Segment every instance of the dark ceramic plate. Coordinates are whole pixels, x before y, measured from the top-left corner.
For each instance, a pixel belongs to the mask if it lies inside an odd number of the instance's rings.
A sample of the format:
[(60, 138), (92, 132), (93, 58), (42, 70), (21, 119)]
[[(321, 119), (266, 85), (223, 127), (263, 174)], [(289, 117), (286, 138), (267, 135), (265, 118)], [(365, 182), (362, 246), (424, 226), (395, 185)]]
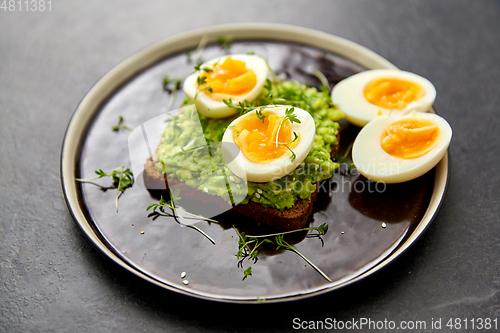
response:
[[(387, 264), (409, 247), (426, 228), (436, 213), (445, 191), (448, 171), (447, 155), (431, 172), (408, 183), (383, 186), (368, 181), (359, 175), (341, 171), (322, 186), (310, 224), (315, 227), (327, 222), (329, 230), (322, 240), (299, 234), (289, 240), (293, 246), (326, 273), (333, 282), (328, 282), (300, 257), (291, 251), (266, 248), (260, 252), (258, 261), (244, 260), (241, 267), (235, 255), (238, 249), (238, 236), (232, 226), (247, 232), (258, 232), (251, 229), (255, 223), (232, 212), (219, 217), (221, 224), (197, 223), (198, 227), (215, 239), (215, 245), (195, 230), (181, 226), (169, 217), (151, 218), (144, 208), (157, 200), (138, 181), (119, 198), (119, 213), (115, 211), (115, 190), (102, 191), (97, 185), (77, 183), (75, 178), (92, 178), (96, 169), (106, 170), (130, 165), (127, 131), (113, 132), (111, 128), (121, 114), (128, 124), (135, 127), (167, 111), (170, 95), (162, 90), (162, 75), (185, 77), (192, 71), (193, 63), (188, 60), (184, 51), (193, 49), (204, 35), (210, 41), (202, 56), (207, 60), (225, 53), (214, 41), (223, 34), (235, 37), (231, 53), (242, 53), (252, 51), (265, 57), (277, 74), (316, 86), (320, 83), (311, 72), (315, 68), (324, 73), (332, 84), (365, 68), (395, 68), (390, 63), (372, 52), (354, 43), (316, 31), (296, 27), (264, 24), (245, 24), (224, 26), (195, 31), (161, 41), (122, 62), (102, 78), (84, 98), (70, 121), (63, 145), (61, 161), (63, 190), (70, 210), (82, 230), (101, 251), (124, 268), (145, 279), (165, 288), (198, 297), (235, 302), (280, 301), (313, 295), (335, 289), (369, 275)], [(345, 124), (341, 142), (341, 153), (353, 140), (359, 128)], [(252, 266), (252, 275), (242, 281), (243, 270)], [(102, 179), (95, 182), (106, 187), (111, 180)], [(183, 96), (178, 96), (174, 108), (181, 104)], [(187, 286), (181, 278), (181, 272), (186, 272)]]

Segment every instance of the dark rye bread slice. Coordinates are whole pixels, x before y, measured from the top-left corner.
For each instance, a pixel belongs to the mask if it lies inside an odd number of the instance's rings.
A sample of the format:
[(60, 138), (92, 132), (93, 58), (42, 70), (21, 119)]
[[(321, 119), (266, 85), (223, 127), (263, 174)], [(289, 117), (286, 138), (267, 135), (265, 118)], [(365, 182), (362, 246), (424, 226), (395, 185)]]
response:
[(262, 222), (268, 226), (281, 231), (293, 230), (302, 228), (306, 225), (307, 221), (313, 210), (313, 204), (317, 197), (317, 190), (318, 186), (316, 186), (316, 191), (311, 194), (311, 198), (308, 200), (299, 199), (292, 208), (281, 211), (275, 208), (265, 207), (262, 205), (251, 201), (246, 204), (240, 204), (232, 207), (224, 200), (218, 196), (208, 194), (179, 182), (176, 178), (171, 179), (167, 182), (167, 177), (160, 172), (155, 166), (157, 162), (150, 157), (145, 163), (143, 175), (144, 183), (147, 189), (153, 191), (165, 191), (169, 189), (169, 181), (175, 184), (175, 188), (181, 189), (182, 196), (201, 201), (206, 204), (214, 204), (226, 210), (235, 210), (241, 214), (255, 219), (258, 223)]
[(316, 186), (316, 190), (311, 194), (311, 199), (299, 199), (292, 208), (281, 211), (275, 208), (265, 207), (257, 203), (251, 201), (246, 204), (236, 205), (235, 210), (241, 214), (250, 217), (275, 229), (282, 231), (296, 230), (306, 226), (309, 216), (312, 215), (314, 203), (317, 197), (318, 190), (318, 186)]
[[(175, 183), (175, 187), (181, 189), (183, 196), (200, 201), (206, 204), (214, 204), (226, 210), (234, 210), (242, 215), (250, 217), (254, 219), (258, 222), (280, 231), (286, 231), (299, 229), (305, 227), (309, 218), (313, 211), (313, 206), (318, 194), (318, 184), (315, 191), (313, 192), (310, 199), (299, 199), (292, 208), (281, 211), (275, 208), (265, 207), (262, 205), (251, 201), (246, 204), (242, 204), (232, 207), (219, 196), (208, 194), (179, 182), (175, 177), (169, 181)], [(144, 183), (147, 189), (153, 191), (169, 191), (167, 177), (157, 170), (156, 165), (157, 162), (151, 157), (145, 162), (143, 175)], [(332, 145), (331, 158), (338, 152), (338, 145)], [(337, 142), (340, 142), (340, 133), (337, 133)]]

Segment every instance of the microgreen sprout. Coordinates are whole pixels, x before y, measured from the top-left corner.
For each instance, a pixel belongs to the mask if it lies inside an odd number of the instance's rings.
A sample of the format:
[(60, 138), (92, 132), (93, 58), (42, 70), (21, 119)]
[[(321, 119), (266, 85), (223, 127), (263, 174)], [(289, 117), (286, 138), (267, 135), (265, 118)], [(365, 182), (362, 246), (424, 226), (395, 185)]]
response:
[(284, 235), (279, 235), (275, 236), (275, 241), (278, 246), (277, 246), (276, 250), (280, 249), (282, 247), (292, 251), (299, 255), (302, 258), (319, 273), (322, 277), (326, 279), (327, 281), (332, 282), (332, 280), (322, 271), (308, 259), (292, 246), (284, 240)]
[(248, 102), (250, 101), (244, 100), (243, 102), (239, 101), (237, 105), (233, 104), (233, 103), (232, 99), (227, 100), (223, 99), (223, 103), (230, 108), (234, 108), (242, 115), (256, 108), (253, 103)]
[(260, 107), (260, 108), (256, 110), (256, 116), (258, 117), (259, 121), (264, 122), (264, 120), (265, 118), (271, 116), (269, 115), (265, 115), (261, 112), (265, 109), (264, 107)]
[(343, 155), (335, 154), (335, 161), (336, 161), (340, 164), (339, 173), (345, 175), (351, 175), (353, 174), (352, 170), (356, 168), (352, 160), (348, 158), (349, 155), (352, 149), (352, 142), (348, 147)]
[(118, 200), (121, 195), (127, 188), (133, 186), (133, 175), (129, 168), (125, 169), (122, 167), (120, 168), (116, 168), (109, 171), (105, 172), (101, 169), (94, 171), (99, 176), (91, 179), (76, 179), (76, 181), (83, 182), (93, 182), (93, 181), (101, 178), (111, 176), (113, 181), (113, 185), (109, 188), (117, 188), (116, 199), (116, 212), (118, 212)]
[(126, 129), (132, 131), (134, 129), (126, 124), (124, 124), (124, 120), (123, 116), (119, 115), (118, 118), (118, 123), (115, 125), (114, 125), (111, 127), (114, 132), (118, 132), (121, 129)]
[(316, 69), (314, 69), (312, 73), (315, 77), (316, 76), (321, 83), (321, 87), (319, 88), (323, 87), (327, 90), (325, 91), (328, 92), (330, 88), (329, 87), (329, 82), (325, 75), (323, 73)]
[[(240, 233), (233, 225), (233, 228), (238, 236), (238, 251), (236, 255), (238, 262), (238, 267), (243, 267), (243, 261), (246, 259), (252, 259), (255, 265), (259, 257), (257, 257), (259, 248), (264, 244), (268, 243), (277, 245), (277, 250), (282, 247), (286, 248), (296, 253), (305, 260), (326, 279), (331, 282), (331, 280), (316, 266), (304, 256), (284, 240), (284, 236), (287, 234), (306, 231), (317, 231), (317, 233), (307, 234), (306, 237), (317, 237), (322, 240), (321, 236), (325, 235), (328, 229), (328, 225), (324, 223), (318, 227), (308, 227), (284, 232), (262, 235), (248, 235), (243, 232)], [(243, 280), (252, 274), (249, 266), (244, 272)]]
[(278, 137), (282, 125), (287, 119), (288, 121), (289, 119), (290, 123), (296, 123), (300, 124), (301, 122), (294, 113), (294, 107), (290, 108), (287, 108), (285, 111), (285, 115), (282, 119), (278, 128), (276, 135), (276, 140), (275, 138), (276, 143), (276, 147), (278, 147), (279, 141)]
[(289, 144), (291, 144), (295, 142), (298, 138), (298, 136), (296, 132), (293, 132), (294, 136), (294, 137), (291, 142), (281, 143), (282, 142), (278, 143), (281, 144), (285, 146), (290, 152), (291, 154), (290, 159), (292, 162), (296, 159), (296, 155), (293, 150), (289, 147)]
[(182, 82), (182, 79), (180, 78), (172, 77), (168, 75), (165, 75), (163, 78), (163, 89), (168, 92), (170, 93), (174, 93), (175, 91), (179, 90)]
[(227, 128), (237, 129), (236, 134), (238, 136), (239, 136), (241, 132), (244, 128), (239, 126), (233, 125), (232, 125)]
[(274, 71), (271, 67), (268, 62), (265, 58), (261, 56), (261, 57), (265, 62), (271, 75), (272, 79), (273, 82), (276, 83), (280, 81), (280, 80), (277, 76)]
[(192, 61), (192, 58), (195, 58), (197, 62), (203, 63), (201, 56), (201, 54), (205, 48), (209, 40), (207, 36), (202, 36), (199, 43), (197, 47), (193, 52), (189, 51), (186, 51), (185, 53), (188, 61)]
[(207, 77), (205, 76), (201, 76), (197, 78), (197, 85), (199, 86), (206, 83)]
[[(269, 117), (269, 115), (264, 115), (262, 111), (266, 109), (266, 107), (257, 107), (252, 103), (251, 103), (246, 100), (243, 102), (240, 101), (236, 106), (231, 99), (227, 100), (223, 100), (227, 107), (234, 108), (241, 114), (244, 114), (254, 110), (256, 110), (256, 115), (259, 120), (263, 122), (265, 117)], [(287, 143), (280, 143), (278, 140), (280, 130), (283, 123), (288, 120), (292, 123), (301, 123), (297, 116), (294, 113), (294, 107), (285, 109), (285, 115), (281, 121), (276, 134), (276, 148), (279, 144), (283, 144), (291, 153), (290, 161), (294, 161), (296, 159), (296, 155), (291, 149), (288, 145), (296, 141), (298, 136), (294, 131), (294, 139)], [(240, 129), (237, 133), (238, 136), (241, 130)]]
[(168, 110), (170, 110), (173, 106), (175, 102), (177, 95), (177, 93), (180, 89), (183, 79), (179, 78), (171, 77), (167, 75), (166, 74), (163, 78), (163, 88), (166, 92), (170, 93), (170, 100), (168, 106)]
[(230, 52), (232, 46), (233, 38), (230, 36), (219, 36), (218, 38), (218, 42), (222, 49), (226, 51), (226, 52)]
[(196, 65), (194, 66), (194, 70), (196, 71), (200, 71), (202, 69), (201, 66), (203, 64), (203, 60), (202, 59), (198, 59)]
[(323, 223), (323, 224), (317, 227), (308, 227), (282, 232), (270, 234), (260, 235), (247, 235), (247, 237), (254, 238), (267, 238), (276, 236), (289, 234), (306, 231), (317, 231), (317, 233), (315, 234), (310, 234), (310, 236), (315, 237), (320, 237), (326, 234), (328, 230), (328, 225), (327, 223)]
[(272, 83), (270, 79), (266, 78), (266, 82), (264, 86), (265, 89), (269, 91), (267, 98), (271, 100), (272, 100), (273, 95), (272, 92)]
[(252, 275), (252, 268), (250, 265), (248, 268), (244, 270), (244, 274), (242, 280), (245, 280), (247, 277)]
[(199, 76), (197, 79), (197, 90), (194, 99), (196, 99), (198, 95), (201, 91), (209, 91), (210, 93), (213, 91), (211, 87), (209, 86), (203, 87), (205, 88), (200, 89), (200, 86), (207, 83), (207, 77), (205, 76)]
[(238, 266), (242, 266), (242, 263), (245, 258), (251, 258), (256, 263), (258, 259), (257, 256), (258, 252), (258, 248), (264, 243), (273, 243), (270, 239), (265, 238), (259, 241), (258, 237), (249, 237), (243, 232), (240, 233), (233, 225), (233, 229), (235, 230), (239, 237), (238, 242), (239, 246), (237, 254), (237, 259), (241, 259), (239, 262)]
[[(261, 122), (265, 116), (262, 113), (262, 111), (272, 106), (265, 106), (267, 107), (259, 106), (255, 106), (255, 103), (250, 102), (247, 100), (242, 101), (244, 102), (239, 101), (237, 105), (233, 103), (232, 99), (227, 100), (223, 99), (223, 103), (230, 108), (235, 108), (237, 112), (241, 115), (245, 114), (256, 109), (258, 112), (257, 116)], [(275, 108), (277, 106), (275, 105), (274, 105)]]

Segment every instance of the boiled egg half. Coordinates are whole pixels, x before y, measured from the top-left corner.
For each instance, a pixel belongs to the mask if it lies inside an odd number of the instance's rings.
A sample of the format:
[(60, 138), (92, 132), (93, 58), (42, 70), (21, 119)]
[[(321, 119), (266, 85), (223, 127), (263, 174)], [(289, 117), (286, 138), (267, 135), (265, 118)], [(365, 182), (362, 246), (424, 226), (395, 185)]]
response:
[[(239, 147), (238, 156), (227, 157), (226, 152), (224, 156), (232, 172), (241, 178), (245, 178), (249, 181), (256, 182), (266, 182), (278, 179), (291, 172), (302, 163), (312, 147), (315, 136), (315, 124), (311, 115), (306, 111), (296, 107), (284, 106), (268, 106), (262, 109), (253, 110), (235, 119), (225, 131), (222, 141), (223, 147), (225, 142), (235, 144)], [(291, 122), (286, 116), (291, 110), (298, 120)]]
[(452, 129), (445, 119), (435, 114), (418, 112), (413, 112), (406, 115), (390, 115), (378, 117), (371, 121), (360, 131), (353, 144), (352, 153), (353, 162), (359, 172), (367, 178), (373, 181), (389, 183), (397, 183), (412, 180), (424, 174), (434, 167), (443, 157), (449, 145), (452, 135)]
[(389, 69), (378, 69), (361, 72), (345, 79), (338, 83), (332, 90), (332, 102), (345, 114), (348, 121), (358, 126), (363, 127), (370, 121), (379, 115), (386, 115), (390, 113), (404, 113), (413, 110), (420, 112), (428, 111), (432, 105), (436, 97), (436, 89), (430, 81), (416, 74), (404, 71)]
[(239, 54), (220, 57), (207, 62), (200, 66), (200, 70), (195, 72), (186, 78), (184, 84), (183, 89), (187, 98), (196, 105), (198, 111), (205, 116), (212, 118), (221, 118), (230, 116), (236, 113), (236, 109), (228, 107), (223, 101), (227, 101), (231, 100), (235, 105), (246, 100), (252, 102), (260, 93), (266, 81), (268, 74), (268, 67), (266, 61), (261, 57), (256, 55)]

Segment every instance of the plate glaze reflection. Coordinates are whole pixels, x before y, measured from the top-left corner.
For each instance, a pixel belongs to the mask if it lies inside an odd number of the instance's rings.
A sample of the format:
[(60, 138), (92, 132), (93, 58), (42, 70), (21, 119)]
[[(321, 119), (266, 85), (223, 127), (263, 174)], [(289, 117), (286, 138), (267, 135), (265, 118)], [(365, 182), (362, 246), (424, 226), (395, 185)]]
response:
[[(220, 299), (239, 300), (262, 298), (270, 299), (310, 293), (340, 284), (365, 272), (388, 256), (405, 238), (422, 218), (428, 206), (434, 181), (434, 170), (418, 179), (404, 184), (388, 185), (384, 193), (357, 192), (353, 184), (369, 185), (368, 181), (358, 175), (335, 174), (331, 181), (324, 183), (315, 206), (315, 212), (310, 219), (310, 226), (329, 225), (328, 233), (320, 240), (316, 238), (304, 238), (304, 234), (292, 238), (289, 242), (330, 277), (334, 281), (330, 284), (301, 258), (290, 251), (267, 248), (259, 252), (259, 261), (244, 260), (242, 268), (237, 265), (238, 236), (231, 226), (256, 234), (255, 222), (232, 212), (221, 215), (219, 224), (203, 222), (196, 225), (215, 240), (216, 246), (195, 230), (180, 226), (172, 218), (161, 217), (154, 219), (148, 217), (147, 206), (158, 200), (137, 183), (125, 191), (119, 201), (119, 213), (115, 212), (115, 191), (104, 192), (90, 184), (78, 184), (80, 203), (89, 220), (113, 252), (131, 267), (165, 284), (186, 292)], [(184, 77), (190, 73), (194, 65), (181, 53), (169, 57), (137, 75), (110, 96), (97, 112), (83, 140), (77, 176), (90, 179), (96, 169), (106, 170), (130, 164), (127, 147), (128, 132), (113, 133), (110, 128), (121, 114), (129, 125), (134, 127), (168, 110), (169, 95), (162, 91), (162, 75)], [(316, 86), (320, 83), (311, 72), (315, 67), (326, 75), (331, 85), (363, 69), (352, 62), (307, 46), (272, 42), (235, 42), (232, 49), (233, 54), (252, 51), (265, 57), (278, 75)], [(347, 125), (342, 134), (341, 144), (344, 150), (352, 141), (357, 128)], [(210, 45), (203, 53), (204, 59), (211, 59), (225, 53), (216, 45)], [(242, 281), (243, 269), (252, 266), (252, 275)], [(183, 285), (180, 273), (185, 272), (190, 285)], [(180, 107), (183, 97), (177, 97), (174, 108)], [(106, 185), (106, 179), (100, 183)]]

